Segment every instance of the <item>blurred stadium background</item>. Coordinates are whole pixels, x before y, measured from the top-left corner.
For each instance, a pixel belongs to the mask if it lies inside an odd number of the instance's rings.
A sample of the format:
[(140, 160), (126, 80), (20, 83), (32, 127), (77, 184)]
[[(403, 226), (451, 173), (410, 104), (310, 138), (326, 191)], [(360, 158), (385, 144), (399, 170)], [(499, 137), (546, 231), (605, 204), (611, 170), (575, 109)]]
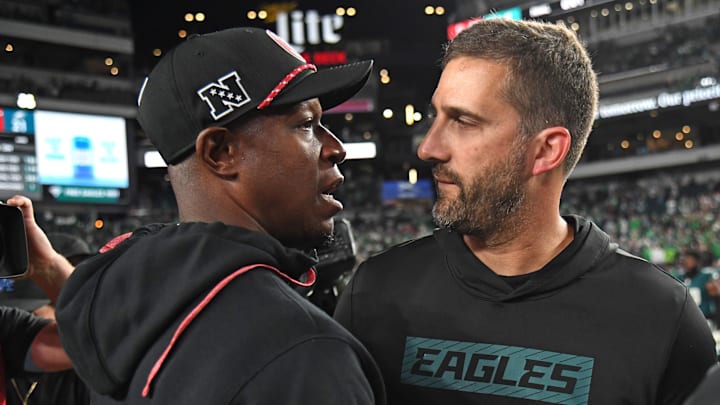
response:
[(134, 119), (138, 86), (162, 53), (191, 34), (242, 25), (274, 29), (320, 68), (366, 58), (376, 59), (376, 68), (369, 83), (357, 97), (325, 114), (325, 122), (352, 149), (354, 158), (342, 166), (347, 182), (338, 195), (347, 208), (341, 216), (351, 223), (358, 261), (394, 243), (430, 233), (433, 227), (429, 213), (433, 197), (428, 166), (415, 156), (416, 147), (424, 135), (428, 102), (439, 74), (438, 60), (445, 42), (476, 18), (535, 18), (564, 24), (575, 30), (588, 47), (599, 75), (601, 96), (599, 113), (584, 157), (565, 189), (562, 211), (589, 216), (623, 246), (674, 273), (680, 272), (678, 257), (687, 249), (701, 251), (708, 271), (717, 271), (720, 245), (720, 0), (557, 0), (295, 1), (273, 2), (94, 0), (0, 0), (0, 199), (20, 192), (35, 199), (41, 224), (46, 230), (77, 233), (96, 249), (112, 237), (148, 222), (176, 220), (176, 209), (162, 163)]

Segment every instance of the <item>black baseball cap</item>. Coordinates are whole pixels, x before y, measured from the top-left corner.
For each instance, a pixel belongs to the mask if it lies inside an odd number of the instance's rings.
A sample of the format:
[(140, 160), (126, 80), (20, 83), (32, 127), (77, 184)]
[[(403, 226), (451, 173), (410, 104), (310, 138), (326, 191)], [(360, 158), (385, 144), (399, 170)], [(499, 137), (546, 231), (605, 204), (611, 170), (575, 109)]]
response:
[(308, 63), (288, 44), (270, 30), (243, 27), (192, 36), (170, 51), (161, 59), (144, 81), (138, 97), (138, 121), (167, 164), (177, 163), (193, 150), (197, 135), (204, 129), (213, 126), (224, 126), (251, 111), (277, 106), (290, 105), (318, 97), (324, 109), (332, 108), (350, 98), (363, 87), (369, 76), (373, 62), (369, 60), (319, 70), (313, 65)]
[(90, 247), (88, 243), (78, 236), (72, 234), (60, 232), (51, 232), (46, 235), (56, 251), (69, 260), (75, 265), (79, 262), (95, 254)]

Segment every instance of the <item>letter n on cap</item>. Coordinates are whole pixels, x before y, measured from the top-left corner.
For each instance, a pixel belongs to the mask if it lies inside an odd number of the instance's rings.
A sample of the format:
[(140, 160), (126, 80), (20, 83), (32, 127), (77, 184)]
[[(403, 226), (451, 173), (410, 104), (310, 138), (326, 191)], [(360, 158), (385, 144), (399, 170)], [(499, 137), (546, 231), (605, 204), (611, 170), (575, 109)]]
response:
[(196, 92), (204, 102), (209, 106), (211, 115), (216, 121), (233, 111), (237, 108), (251, 101), (245, 89), (241, 84), (240, 79), (236, 71), (234, 71), (220, 78), (216, 82), (210, 83)]

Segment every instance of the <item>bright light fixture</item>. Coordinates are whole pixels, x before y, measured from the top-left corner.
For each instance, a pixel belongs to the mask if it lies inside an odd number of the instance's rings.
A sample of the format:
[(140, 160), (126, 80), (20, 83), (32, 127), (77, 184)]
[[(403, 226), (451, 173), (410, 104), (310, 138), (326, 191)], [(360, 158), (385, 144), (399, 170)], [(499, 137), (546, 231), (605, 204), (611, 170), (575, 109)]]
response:
[(37, 106), (37, 102), (34, 94), (30, 93), (18, 93), (17, 98), (17, 106), (22, 109), (35, 109)]

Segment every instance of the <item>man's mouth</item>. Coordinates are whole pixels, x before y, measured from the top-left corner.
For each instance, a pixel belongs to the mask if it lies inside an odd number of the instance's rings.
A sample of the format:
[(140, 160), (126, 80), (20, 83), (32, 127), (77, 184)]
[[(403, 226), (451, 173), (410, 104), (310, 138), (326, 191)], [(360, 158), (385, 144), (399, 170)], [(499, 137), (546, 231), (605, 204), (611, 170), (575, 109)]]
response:
[(344, 178), (340, 177), (334, 181), (324, 189), (321, 192), (322, 198), (326, 201), (336, 206), (340, 209), (344, 208), (343, 207), (341, 202), (335, 199), (333, 194), (340, 186), (343, 182)]

